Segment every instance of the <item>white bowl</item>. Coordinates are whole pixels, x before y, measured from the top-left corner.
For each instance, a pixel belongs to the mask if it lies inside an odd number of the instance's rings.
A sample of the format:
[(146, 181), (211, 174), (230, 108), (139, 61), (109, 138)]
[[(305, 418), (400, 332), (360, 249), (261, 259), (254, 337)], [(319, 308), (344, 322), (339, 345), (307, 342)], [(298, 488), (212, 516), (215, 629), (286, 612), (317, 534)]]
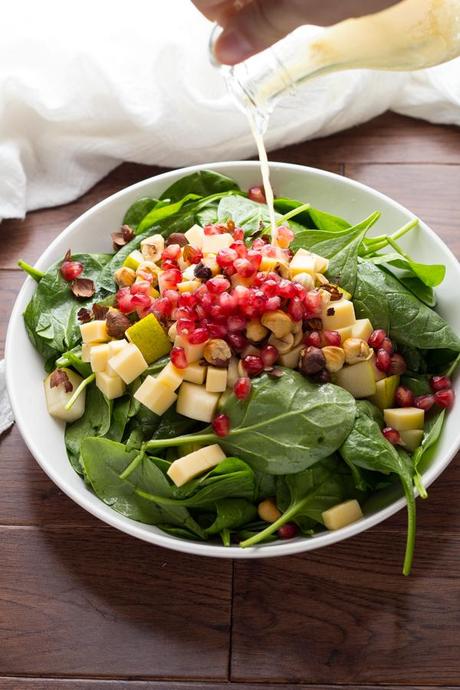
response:
[[(22, 314), (34, 291), (35, 284), (31, 278), (27, 278), (18, 296), (10, 320), (6, 343), (6, 369), (8, 390), (18, 426), (29, 449), (48, 476), (73, 500), (98, 518), (122, 531), (149, 542), (183, 552), (225, 558), (251, 558), (280, 556), (316, 549), (348, 538), (381, 522), (405, 506), (405, 500), (401, 499), (351, 525), (334, 532), (321, 533), (311, 538), (298, 538), (245, 549), (192, 542), (175, 538), (164, 533), (155, 527), (138, 523), (119, 514), (106, 505), (87, 489), (68, 461), (64, 443), (63, 425), (48, 415), (43, 396), (43, 362), (29, 341), (23, 323)], [(260, 181), (258, 162), (227, 162), (195, 166), (163, 174), (136, 184), (115, 194), (84, 213), (56, 238), (36, 263), (38, 269), (45, 270), (71, 247), (76, 252), (102, 252), (111, 250), (110, 232), (119, 227), (125, 211), (137, 198), (147, 195), (157, 197), (176, 180), (198, 169), (211, 169), (234, 178), (244, 190)], [(413, 217), (409, 211), (387, 197), (359, 183), (329, 172), (290, 164), (272, 163), (270, 167), (274, 189), (278, 195), (311, 202), (314, 206), (345, 218), (352, 222), (358, 222), (377, 209), (383, 213), (373, 230), (376, 234), (397, 229)], [(423, 223), (403, 239), (402, 245), (420, 261), (443, 263), (447, 266), (447, 278), (438, 291), (439, 311), (458, 332), (460, 328), (460, 312), (456, 298), (460, 281), (460, 268), (452, 253), (430, 228)], [(460, 404), (449, 415), (434, 459), (424, 475), (424, 485), (429, 486), (448, 465), (460, 446)]]

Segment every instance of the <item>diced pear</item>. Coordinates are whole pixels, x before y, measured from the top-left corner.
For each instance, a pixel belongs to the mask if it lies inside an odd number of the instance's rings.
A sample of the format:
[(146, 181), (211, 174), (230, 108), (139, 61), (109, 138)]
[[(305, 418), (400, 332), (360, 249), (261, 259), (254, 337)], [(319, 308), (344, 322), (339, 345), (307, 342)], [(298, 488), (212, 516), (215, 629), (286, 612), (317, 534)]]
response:
[(82, 346), (81, 358), (83, 362), (88, 363), (90, 362), (90, 354), (92, 346), (96, 343), (83, 343)]
[(181, 347), (184, 349), (187, 361), (188, 364), (199, 361), (203, 356), (204, 349), (207, 342), (198, 344), (192, 344), (188, 342), (187, 338), (180, 335), (177, 335), (174, 342), (174, 347)]
[(187, 280), (181, 282), (177, 284), (177, 288), (180, 293), (191, 292), (193, 292), (198, 289), (201, 285), (201, 281), (197, 280)]
[(49, 414), (68, 423), (72, 422), (80, 418), (84, 413), (85, 409), (86, 389), (82, 391), (70, 409), (66, 411), (65, 406), (70, 400), (76, 389), (82, 381), (82, 377), (77, 374), (73, 371), (67, 368), (62, 368), (62, 371), (66, 373), (72, 387), (72, 391), (66, 392), (63, 383), (57, 386), (51, 387), (51, 374), (45, 379), (44, 384), (46, 403)]
[(234, 385), (239, 377), (238, 364), (240, 360), (233, 356), (232, 356), (228, 363), (227, 376), (227, 388), (233, 389)]
[(345, 340), (352, 337), (352, 333), (353, 325), (342, 328), (336, 329), (339, 334), (341, 338), (341, 344), (343, 344)]
[(174, 461), (168, 469), (167, 474), (178, 487), (184, 484), (198, 475), (203, 473), (216, 466), (226, 458), (225, 454), (218, 444), (214, 444), (199, 449)]
[(326, 330), (336, 330), (345, 328), (348, 326), (352, 326), (356, 321), (354, 307), (352, 302), (342, 298), (341, 300), (332, 302), (324, 308), (322, 315), (323, 328)]
[(211, 367), (211, 366), (207, 368), (206, 387), (206, 391), (214, 393), (219, 393), (224, 392), (227, 386), (227, 369), (223, 368)]
[(174, 392), (183, 381), (184, 371), (177, 368), (170, 361), (162, 370), (158, 375), (157, 378), (158, 381), (162, 381), (165, 385), (169, 386)]
[(188, 230), (184, 233), (190, 245), (191, 245), (197, 248), (202, 249), (204, 236), (204, 231), (202, 227), (197, 224), (195, 224)]
[(107, 366), (108, 360), (110, 356), (110, 352), (108, 343), (103, 343), (99, 344), (94, 344), (91, 348), (90, 357), (90, 361), (91, 367), (93, 372), (100, 372), (105, 370)]
[(204, 384), (206, 376), (206, 366), (201, 365), (197, 362), (193, 362), (186, 367), (182, 372), (183, 378), (186, 381), (199, 385)]
[(157, 319), (153, 314), (148, 314), (147, 316), (129, 327), (126, 331), (126, 336), (130, 342), (137, 346), (148, 364), (152, 363), (170, 351), (171, 345), (167, 334)]
[(219, 393), (209, 392), (202, 386), (187, 382), (183, 382), (180, 388), (176, 408), (178, 413), (197, 421), (210, 422), (214, 415), (217, 405), (219, 397)]
[(351, 337), (355, 338), (359, 338), (367, 342), (370, 336), (374, 329), (369, 319), (359, 319), (353, 324), (352, 329), (352, 333)]
[(396, 390), (399, 385), (400, 379), (400, 375), (391, 375), (393, 376), (386, 377), (376, 382), (376, 391), (374, 395), (369, 398), (372, 403), (382, 410), (389, 408), (394, 404), (394, 398)]
[(172, 388), (163, 380), (148, 375), (134, 394), (135, 398), (155, 414), (162, 415), (168, 410), (178, 397)]
[(108, 360), (108, 363), (113, 371), (122, 378), (125, 383), (128, 384), (135, 380), (140, 374), (144, 372), (148, 365), (138, 347), (132, 343), (128, 343), (126, 347), (122, 349), (119, 353)]
[(332, 507), (322, 513), (322, 520), (327, 529), (332, 530), (336, 530), (346, 526), (362, 518), (363, 514), (359, 502), (353, 499)]
[(137, 270), (141, 264), (145, 262), (145, 258), (140, 250), (135, 250), (129, 254), (123, 262), (123, 266), (130, 268), (134, 270)]
[(317, 272), (316, 265), (316, 255), (304, 249), (299, 249), (289, 263), (289, 271), (292, 277), (299, 273), (308, 273), (313, 275)]
[(376, 367), (376, 357), (375, 352), (373, 352), (371, 358), (368, 360), (371, 364), (373, 369), (374, 375), (375, 380), (378, 381), (382, 380), (386, 378), (386, 374)]
[(223, 234), (209, 235), (204, 235), (203, 237), (202, 248), (203, 254), (216, 254), (222, 249), (228, 248), (234, 241), (233, 236), (229, 233), (221, 233)]
[(338, 385), (346, 389), (357, 399), (368, 397), (375, 394), (376, 390), (376, 383), (372, 366), (368, 360), (356, 364), (344, 367), (335, 374), (335, 380)]
[(402, 408), (393, 408), (384, 410), (384, 418), (386, 425), (391, 427), (399, 431), (416, 430), (423, 430), (424, 424), (424, 410), (413, 407), (406, 407)]
[(80, 330), (83, 343), (95, 343), (106, 342), (110, 340), (110, 337), (107, 332), (106, 320), (94, 320), (80, 325)]
[(96, 385), (109, 401), (110, 400), (120, 397), (125, 393), (126, 387), (124, 382), (118, 375), (113, 372), (106, 371), (96, 373)]
[(305, 348), (305, 344), (301, 344), (288, 352), (280, 355), (278, 362), (282, 366), (289, 368), (296, 368), (298, 364), (301, 350)]
[(424, 436), (424, 431), (417, 429), (409, 429), (411, 430), (400, 431), (401, 440), (407, 450), (412, 451), (416, 450), (421, 444)]
[(327, 270), (329, 266), (329, 260), (326, 258), (321, 256), (314, 253), (312, 253), (313, 258), (314, 256), (315, 264), (315, 272), (320, 273), (325, 273)]

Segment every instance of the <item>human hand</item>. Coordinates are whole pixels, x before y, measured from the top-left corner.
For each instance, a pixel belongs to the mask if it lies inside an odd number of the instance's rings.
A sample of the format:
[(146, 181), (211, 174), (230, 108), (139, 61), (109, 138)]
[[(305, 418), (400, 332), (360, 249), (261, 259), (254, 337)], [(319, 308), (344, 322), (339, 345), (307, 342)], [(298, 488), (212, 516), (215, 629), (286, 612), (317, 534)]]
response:
[(366, 0), (366, 4), (359, 0), (192, 0), (198, 9), (209, 19), (218, 23), (224, 29), (215, 44), (215, 55), (220, 62), (226, 64), (235, 64), (268, 47), (302, 24), (312, 24), (329, 25), (346, 18), (363, 15), (363, 4), (367, 13), (374, 13), (394, 4), (396, 0)]

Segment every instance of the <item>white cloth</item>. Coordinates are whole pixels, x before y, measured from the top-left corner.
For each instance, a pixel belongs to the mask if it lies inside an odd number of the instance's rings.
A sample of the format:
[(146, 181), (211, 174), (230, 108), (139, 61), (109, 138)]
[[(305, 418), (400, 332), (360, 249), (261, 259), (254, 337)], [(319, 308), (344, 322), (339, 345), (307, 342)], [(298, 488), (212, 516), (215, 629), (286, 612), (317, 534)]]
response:
[[(255, 155), (255, 146), (243, 115), (237, 111), (220, 75), (209, 63), (207, 47), (211, 26), (187, 0), (132, 0), (125, 2), (82, 0), (72, 3), (59, 0), (16, 0), (3, 8), (0, 58), (0, 217), (22, 217), (27, 210), (64, 203), (76, 198), (123, 160), (173, 167), (215, 160), (234, 159)], [(351, 72), (325, 77), (304, 86), (296, 99), (283, 102), (274, 112), (267, 139), (268, 149), (335, 132), (369, 119), (388, 109), (437, 122), (460, 124), (460, 60), (422, 73), (410, 74)]]
[(0, 436), (13, 424), (14, 418), (9, 401), (6, 388), (5, 373), (5, 362), (0, 360)]

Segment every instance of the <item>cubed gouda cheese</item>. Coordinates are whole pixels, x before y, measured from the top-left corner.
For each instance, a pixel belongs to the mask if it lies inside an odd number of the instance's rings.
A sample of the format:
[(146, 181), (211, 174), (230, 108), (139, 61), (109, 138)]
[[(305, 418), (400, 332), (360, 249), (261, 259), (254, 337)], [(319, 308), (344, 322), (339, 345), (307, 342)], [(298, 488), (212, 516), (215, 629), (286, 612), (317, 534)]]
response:
[(194, 281), (195, 279), (195, 272), (196, 264), (192, 264), (186, 268), (183, 272), (182, 275), (183, 281), (187, 282)]
[(352, 334), (350, 337), (359, 338), (367, 342), (370, 336), (374, 329), (369, 319), (359, 319), (353, 324), (351, 328)]
[(335, 373), (335, 382), (340, 386), (344, 388), (357, 399), (368, 397), (375, 394), (376, 390), (376, 383), (373, 368), (368, 360), (352, 365), (343, 367), (342, 369)]
[(221, 233), (223, 234), (209, 235), (204, 234), (203, 239), (202, 246), (202, 250), (204, 254), (217, 254), (221, 249), (228, 248), (234, 241), (232, 235), (229, 233)]
[(173, 390), (176, 390), (182, 382), (183, 378), (183, 370), (180, 370), (173, 365), (170, 361), (162, 370), (157, 376), (157, 380), (161, 381), (167, 385)]
[(334, 506), (322, 513), (322, 520), (327, 529), (332, 530), (337, 530), (362, 518), (363, 514), (359, 503), (354, 499), (353, 499)]
[(109, 350), (110, 354), (110, 356), (113, 356), (119, 353), (128, 343), (126, 339), (121, 339), (117, 340), (113, 340), (108, 343)]
[(189, 244), (197, 248), (202, 249), (203, 244), (204, 232), (203, 228), (197, 224), (195, 224), (188, 230), (184, 233), (187, 240)]
[(171, 387), (163, 380), (148, 375), (133, 396), (154, 413), (160, 415), (165, 413), (177, 399), (177, 395)]
[(109, 346), (107, 343), (103, 343), (99, 344), (96, 344), (91, 347), (90, 357), (90, 361), (91, 367), (93, 372), (101, 372), (105, 370), (107, 366), (108, 360), (110, 355)]
[(329, 266), (329, 260), (326, 258), (321, 256), (314, 253), (312, 253), (313, 258), (314, 256), (315, 264), (315, 269), (317, 273), (325, 273), (327, 270)]
[(424, 410), (413, 407), (406, 407), (402, 408), (389, 408), (384, 410), (384, 420), (387, 426), (391, 427), (399, 431), (416, 430), (422, 430), (424, 426)]
[(199, 361), (202, 357), (207, 340), (205, 343), (197, 344), (190, 344), (187, 338), (180, 335), (177, 335), (174, 341), (174, 347), (181, 347), (184, 349), (187, 361), (188, 364)]
[(197, 385), (189, 382), (184, 382), (179, 389), (178, 400), (177, 399), (176, 409), (178, 413), (195, 420), (206, 422), (211, 422), (215, 413), (220, 395), (206, 390), (204, 386)]
[(168, 469), (167, 474), (177, 486), (181, 486), (195, 477), (216, 466), (226, 458), (225, 454), (219, 445), (215, 444), (200, 449), (182, 457), (174, 461)]
[(120, 397), (125, 393), (126, 387), (121, 378), (117, 375), (112, 375), (107, 372), (98, 372), (96, 375), (96, 385), (106, 398), (110, 400)]
[(182, 372), (184, 380), (196, 384), (203, 384), (205, 380), (206, 376), (206, 366), (201, 365), (197, 362), (193, 362), (186, 367)]
[(347, 326), (347, 327), (335, 329), (339, 334), (341, 338), (341, 344), (343, 344), (345, 340), (352, 337), (352, 332), (353, 326)]
[(82, 344), (81, 353), (81, 358), (83, 362), (88, 363), (90, 362), (90, 355), (91, 347), (95, 344), (93, 343), (84, 343)]
[(227, 369), (214, 367), (208, 367), (207, 373), (206, 384), (206, 390), (209, 392), (222, 392), (226, 390), (227, 384)]
[(110, 341), (110, 337), (107, 332), (106, 321), (104, 320), (94, 320), (80, 325), (80, 329), (83, 343), (97, 343)]
[(322, 315), (323, 328), (326, 330), (336, 330), (346, 328), (347, 326), (351, 326), (356, 322), (354, 307), (352, 302), (345, 299), (340, 299), (342, 300), (330, 302), (324, 309)]
[(148, 365), (138, 347), (132, 343), (128, 343), (126, 347), (122, 349), (119, 353), (108, 360), (108, 363), (113, 371), (121, 377), (126, 384), (132, 383), (140, 374), (144, 372)]
[(299, 249), (292, 259), (289, 265), (289, 271), (292, 277), (299, 273), (303, 273), (314, 274), (318, 272), (316, 268), (316, 257), (310, 252), (304, 249)]

